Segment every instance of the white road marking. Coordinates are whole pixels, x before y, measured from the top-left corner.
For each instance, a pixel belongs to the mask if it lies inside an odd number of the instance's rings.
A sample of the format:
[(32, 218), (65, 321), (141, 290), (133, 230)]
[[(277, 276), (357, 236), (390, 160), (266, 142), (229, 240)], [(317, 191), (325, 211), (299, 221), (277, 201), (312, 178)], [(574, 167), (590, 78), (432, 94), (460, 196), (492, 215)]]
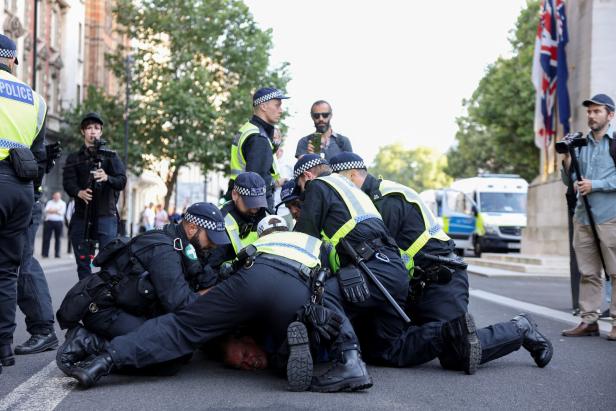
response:
[(45, 367), (16, 388), (0, 401), (0, 411), (9, 410), (33, 410), (52, 411), (71, 391), (76, 385), (76, 381), (70, 377), (66, 377), (57, 367), (54, 360)]
[[(571, 314), (542, 306), (517, 300), (478, 289), (471, 289), (469, 292), (471, 296), (477, 298), (520, 310), (520, 311), (538, 315), (552, 319), (575, 325), (581, 321), (579, 316), (577, 317)], [(609, 333), (611, 330), (611, 324), (603, 321), (598, 321), (600, 330), (605, 333)]]

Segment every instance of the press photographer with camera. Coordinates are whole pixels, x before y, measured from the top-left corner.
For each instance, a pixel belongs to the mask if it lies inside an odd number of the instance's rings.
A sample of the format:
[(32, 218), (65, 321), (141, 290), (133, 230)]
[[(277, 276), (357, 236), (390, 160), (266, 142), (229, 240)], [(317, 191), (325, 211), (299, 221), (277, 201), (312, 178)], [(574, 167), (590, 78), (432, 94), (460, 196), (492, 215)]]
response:
[(80, 150), (69, 155), (64, 168), (63, 185), (66, 192), (75, 199), (75, 210), (69, 226), (69, 237), (73, 247), (78, 269), (78, 275), (81, 280), (91, 273), (90, 263), (95, 253), (95, 244), (102, 248), (118, 235), (118, 213), (116, 205), (120, 191), (124, 189), (127, 180), (125, 166), (115, 152), (104, 148), (105, 142), (102, 138), (104, 122), (98, 113), (93, 112), (85, 115), (80, 123), (80, 130), (85, 142)]
[[(556, 144), (556, 150), (564, 156), (562, 172), (562, 181), (567, 185), (572, 185), (577, 194), (577, 201), (573, 221), (573, 245), (581, 274), (579, 303), (582, 322), (574, 328), (562, 331), (562, 336), (599, 336), (598, 322), (602, 299), (602, 283), (601, 274), (603, 267), (612, 281), (616, 280), (616, 196), (616, 133), (610, 122), (614, 117), (615, 105), (613, 99), (604, 94), (598, 94), (582, 103), (586, 109), (590, 132), (584, 136), (580, 133), (570, 134)], [(610, 310), (612, 317), (616, 317), (616, 292), (613, 287)], [(616, 342), (616, 319), (613, 319), (612, 328), (606, 339)]]

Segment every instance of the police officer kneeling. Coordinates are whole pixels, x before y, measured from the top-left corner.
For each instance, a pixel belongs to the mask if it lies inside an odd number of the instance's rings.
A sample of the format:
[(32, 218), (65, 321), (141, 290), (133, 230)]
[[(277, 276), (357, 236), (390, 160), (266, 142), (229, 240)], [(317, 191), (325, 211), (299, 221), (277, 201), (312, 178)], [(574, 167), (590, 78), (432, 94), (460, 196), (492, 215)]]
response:
[[(342, 153), (331, 159), (331, 166), (334, 171), (346, 177), (371, 198), (380, 213), (385, 224), (396, 242), (411, 277), (411, 297), (407, 303), (406, 309), (415, 324), (421, 325), (433, 322), (446, 322), (466, 314), (468, 310), (469, 294), (469, 285), (466, 264), (454, 254), (455, 244), (443, 231), (432, 213), (413, 189), (391, 181), (378, 179), (368, 173), (362, 158), (355, 153)], [(551, 342), (539, 332), (536, 325), (528, 314), (520, 314), (511, 320), (491, 325), (477, 330), (481, 348), (481, 364), (497, 359), (523, 347), (528, 350), (538, 366), (544, 368), (552, 358), (553, 350)], [(457, 361), (445, 353), (439, 356), (442, 365), (446, 368), (458, 369)]]
[(93, 262), (102, 267), (101, 271), (83, 279), (68, 292), (57, 314), (58, 322), (63, 329), (70, 328), (64, 344), (58, 349), (58, 366), (66, 372), (75, 345), (81, 345), (89, 333), (78, 325), (81, 320), (87, 329), (104, 339), (126, 334), (136, 329), (148, 319), (166, 313), (177, 311), (194, 302), (199, 295), (192, 290), (209, 288), (217, 281), (215, 276), (202, 275), (205, 250), (229, 243), (222, 214), (212, 203), (196, 203), (189, 207), (179, 224), (166, 224), (162, 230), (153, 230), (139, 235), (128, 241), (121, 239), (114, 240), (97, 255)]
[[(184, 309), (149, 320), (132, 333), (114, 338), (93, 360), (75, 364), (89, 352), (87, 346), (73, 357), (69, 372), (83, 387), (91, 387), (101, 377), (108, 374), (117, 367), (142, 367), (167, 361), (189, 354), (208, 341), (232, 331), (238, 326), (248, 322), (261, 328), (270, 336), (274, 346), (289, 345), (287, 376), (291, 389), (298, 391), (309, 388), (319, 392), (355, 391), (372, 387), (372, 381), (360, 356), (356, 336), (341, 306), (336, 281), (326, 283), (323, 305), (310, 306), (313, 294), (311, 284), (313, 278), (320, 278), (320, 257), (321, 241), (314, 237), (294, 232), (273, 232), (260, 238), (251, 245), (252, 252), (246, 251), (247, 259), (233, 275), (215, 286)], [(312, 378), (312, 363), (307, 330), (303, 323), (296, 321), (300, 312), (300, 317), (309, 324), (315, 342), (319, 341), (326, 348), (338, 354), (333, 366), (322, 376)]]

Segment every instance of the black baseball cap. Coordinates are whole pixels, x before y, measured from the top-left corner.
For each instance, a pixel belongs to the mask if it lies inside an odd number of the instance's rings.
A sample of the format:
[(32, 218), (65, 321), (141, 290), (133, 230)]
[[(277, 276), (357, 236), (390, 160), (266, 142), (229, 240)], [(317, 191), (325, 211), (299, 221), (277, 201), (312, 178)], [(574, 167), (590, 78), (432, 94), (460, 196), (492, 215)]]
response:
[(244, 203), (248, 208), (267, 208), (268, 206), (266, 196), (266, 187), (265, 182), (261, 176), (254, 172), (245, 172), (238, 175), (235, 180), (233, 190), (237, 192), (241, 196)]
[(81, 121), (80, 126), (81, 127), (83, 127), (84, 123), (89, 120), (97, 123), (101, 125), (103, 127), (104, 123), (101, 116), (96, 112), (91, 112), (86, 114), (85, 114)]
[(182, 216), (183, 220), (194, 224), (205, 229), (210, 240), (217, 245), (223, 245), (230, 244), (230, 240), (226, 232), (224, 221), (224, 217), (219, 209), (213, 204), (205, 202), (199, 202), (190, 206)]
[(589, 99), (585, 100), (582, 104), (586, 107), (592, 104), (601, 105), (606, 107), (609, 111), (614, 112), (616, 108), (615, 104), (612, 98), (605, 94), (598, 94)]

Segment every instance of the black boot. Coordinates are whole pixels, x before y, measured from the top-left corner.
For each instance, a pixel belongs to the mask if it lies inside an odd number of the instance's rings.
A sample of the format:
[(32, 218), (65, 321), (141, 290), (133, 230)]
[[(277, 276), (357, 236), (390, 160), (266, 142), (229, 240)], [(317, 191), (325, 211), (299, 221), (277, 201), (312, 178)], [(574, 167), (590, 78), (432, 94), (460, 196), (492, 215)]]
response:
[(102, 353), (108, 344), (106, 340), (80, 326), (78, 326), (69, 330), (66, 334), (65, 341), (59, 348), (56, 355), (56, 363), (59, 369), (63, 371), (66, 375), (71, 375), (71, 370), (77, 362), (83, 361), (92, 356)]
[[(470, 312), (443, 325), (442, 333), (444, 344), (444, 357), (449, 358), (454, 357), (456, 364), (449, 363), (445, 368), (458, 369), (464, 370), (466, 374), (471, 375), (475, 373), (478, 365), (479, 365), (482, 357), (481, 344), (477, 335), (474, 320)], [(443, 364), (443, 359), (440, 363)]]
[(318, 392), (356, 391), (370, 388), (373, 384), (372, 380), (368, 373), (366, 366), (362, 359), (358, 349), (351, 349), (342, 352), (339, 360), (337, 360), (331, 368), (323, 374), (312, 379), (311, 390)]
[(529, 315), (524, 313), (514, 317), (511, 321), (517, 326), (523, 337), (522, 345), (531, 355), (538, 367), (543, 368), (551, 361), (553, 354), (553, 347), (550, 341), (538, 331), (536, 324)]
[(288, 326), (287, 333), (287, 339), (290, 351), (287, 363), (287, 380), (291, 391), (306, 391), (309, 387), (312, 379), (313, 371), (313, 362), (310, 350), (308, 335), (307, 330), (304, 324), (300, 322), (293, 322)]
[(20, 345), (16, 346), (15, 350), (15, 354), (20, 355), (33, 354), (55, 349), (58, 347), (58, 340), (53, 330), (51, 333), (45, 334), (33, 334), (27, 341)]
[(113, 361), (109, 353), (106, 352), (87, 361), (81, 362), (73, 367), (70, 372), (70, 376), (76, 379), (82, 388), (90, 388), (103, 376), (109, 375), (114, 367)]
[(4, 366), (13, 366), (15, 363), (15, 358), (10, 344), (3, 344), (5, 345), (0, 345), (0, 364)]

